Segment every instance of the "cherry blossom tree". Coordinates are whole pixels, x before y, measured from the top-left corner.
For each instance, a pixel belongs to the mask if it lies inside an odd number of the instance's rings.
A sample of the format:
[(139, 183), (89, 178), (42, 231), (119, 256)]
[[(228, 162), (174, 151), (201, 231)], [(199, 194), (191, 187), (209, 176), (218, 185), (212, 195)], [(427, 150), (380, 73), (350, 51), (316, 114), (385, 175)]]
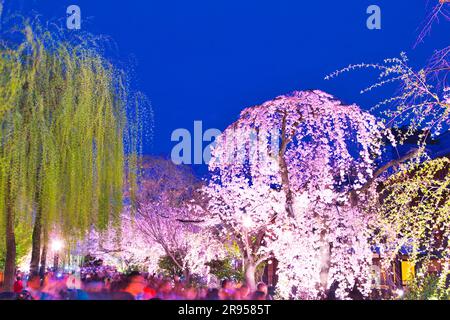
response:
[(358, 203), (364, 201), (365, 193), (358, 192), (370, 182), (374, 174), (375, 162), (381, 153), (384, 126), (371, 115), (363, 111), (356, 105), (344, 105), (329, 94), (316, 90), (291, 93), (242, 111), (239, 119), (223, 132), (212, 152), (213, 158), (209, 165), (212, 178), (205, 190), (210, 199), (208, 211), (222, 233), (236, 241), (240, 248), (245, 265), (247, 283), (253, 288), (255, 282), (254, 273), (257, 266), (272, 256), (278, 259), (279, 293), (283, 298), (322, 298), (333, 284), (340, 299), (346, 297), (355, 286), (367, 293), (368, 268), (372, 254), (370, 250), (368, 228), (370, 217), (359, 210)]
[(136, 216), (136, 227), (144, 238), (158, 246), (188, 278), (191, 273), (205, 275), (207, 272), (205, 264), (211, 260), (222, 258), (225, 253), (223, 245), (211, 236), (209, 229), (202, 227), (203, 219), (197, 215), (198, 211), (192, 209), (200, 182), (195, 177), (192, 172), (183, 166), (176, 165), (171, 161), (159, 158), (147, 158), (144, 162), (144, 174), (140, 185), (139, 200)]
[(209, 198), (208, 207), (208, 211), (211, 215), (207, 220), (210, 227), (215, 230), (219, 239), (228, 239), (236, 243), (242, 256), (243, 265), (245, 272), (246, 283), (250, 288), (255, 289), (255, 274), (256, 268), (270, 257), (271, 251), (266, 251), (263, 245), (268, 228), (270, 227), (271, 221), (275, 222), (275, 216), (282, 215), (285, 211), (285, 202), (281, 193), (264, 184), (249, 186), (248, 181), (241, 177), (235, 177), (231, 181), (218, 183), (212, 182), (205, 190)]
[(88, 254), (101, 259), (108, 265), (115, 266), (122, 270), (124, 270), (130, 267), (138, 266), (145, 269), (149, 272), (157, 273), (158, 269), (158, 261), (164, 255), (164, 251), (156, 244), (143, 235), (137, 227), (137, 221), (132, 217), (131, 208), (126, 207), (122, 215), (120, 229), (112, 225), (107, 231), (99, 232), (93, 227), (84, 240), (79, 242), (71, 254), (77, 256), (84, 256)]

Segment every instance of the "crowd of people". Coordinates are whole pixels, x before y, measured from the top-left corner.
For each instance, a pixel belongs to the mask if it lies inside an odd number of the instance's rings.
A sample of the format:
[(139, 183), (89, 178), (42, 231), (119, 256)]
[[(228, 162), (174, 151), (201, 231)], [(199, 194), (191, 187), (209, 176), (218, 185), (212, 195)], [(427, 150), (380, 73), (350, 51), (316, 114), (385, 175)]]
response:
[(177, 276), (169, 278), (159, 275), (136, 272), (124, 274), (111, 267), (98, 267), (96, 268), (85, 268), (77, 272), (47, 272), (44, 276), (18, 273), (14, 285), (14, 292), (6, 292), (0, 293), (0, 299), (19, 300), (272, 300), (268, 286), (264, 283), (258, 283), (255, 290), (251, 290), (246, 284), (228, 279), (222, 280), (220, 286), (216, 287), (197, 286), (189, 283)]

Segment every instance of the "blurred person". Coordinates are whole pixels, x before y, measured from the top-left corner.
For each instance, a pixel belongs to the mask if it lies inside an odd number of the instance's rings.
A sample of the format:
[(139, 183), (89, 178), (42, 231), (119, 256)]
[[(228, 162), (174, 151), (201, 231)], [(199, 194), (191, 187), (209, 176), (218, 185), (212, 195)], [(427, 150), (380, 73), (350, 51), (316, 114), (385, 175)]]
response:
[(129, 278), (128, 284), (125, 290), (125, 292), (127, 292), (131, 294), (135, 299), (136, 300), (140, 300), (143, 298), (144, 294), (144, 290), (147, 286), (147, 283), (144, 277), (138, 273), (133, 273), (129, 276), (128, 280)]
[(219, 291), (219, 296), (220, 300), (232, 300), (233, 297), (235, 293), (234, 281), (227, 279), (225, 279), (222, 281), (221, 288)]
[(260, 291), (255, 291), (252, 295), (252, 299), (250, 300), (266, 300), (266, 294), (264, 292)]
[(111, 287), (112, 279), (108, 277), (104, 279), (104, 291), (110, 292), (111, 291)]
[(206, 298), (206, 300), (220, 300), (219, 294), (219, 290), (216, 288), (211, 288), (213, 289), (209, 289)]
[(17, 276), (15, 281), (13, 285), (13, 292), (16, 293), (20, 293), (22, 292), (24, 288), (21, 276)]
[(117, 277), (111, 284), (110, 294), (110, 298), (113, 300), (135, 300), (135, 297), (130, 293), (126, 291), (129, 285), (129, 280), (126, 279), (122, 277)]
[(268, 287), (265, 283), (261, 282), (257, 284), (257, 291), (263, 292), (265, 297), (265, 300), (273, 300), (273, 298), (269, 295), (268, 291)]
[(26, 291), (30, 294), (32, 299), (35, 300), (41, 300), (41, 280), (39, 276), (40, 275), (35, 274), (30, 276), (27, 282)]
[(208, 292), (208, 289), (205, 287), (201, 287), (198, 289), (198, 293), (197, 296), (198, 300), (206, 300)]
[(67, 293), (67, 288), (65, 283), (66, 279), (62, 279), (54, 276), (49, 276), (52, 274), (48, 274), (44, 280), (44, 281), (41, 292), (42, 292), (41, 299), (42, 300), (62, 300), (64, 297), (64, 293)]
[(89, 293), (102, 293), (104, 288), (103, 283), (99, 281), (90, 281), (86, 283), (84, 287), (85, 287), (85, 291)]
[(249, 300), (251, 296), (250, 288), (246, 285), (244, 284), (243, 286), (242, 284), (240, 288), (236, 290), (235, 296), (235, 300)]
[(183, 283), (181, 282), (174, 282), (174, 287), (173, 285), (172, 293), (175, 297), (175, 299), (183, 299), (183, 298), (185, 294), (185, 287)]
[(157, 293), (155, 289), (148, 285), (146, 288), (144, 288), (143, 300), (150, 300), (156, 297)]
[(73, 272), (69, 275), (68, 276), (66, 281), (66, 285), (69, 290), (80, 290), (82, 286), (81, 280), (76, 276), (74, 272)]
[(162, 300), (175, 300), (175, 298), (172, 292), (172, 286), (171, 282), (167, 280), (163, 280), (160, 285), (158, 289), (157, 299), (158, 298)]
[(184, 290), (184, 299), (187, 300), (196, 300), (197, 298), (198, 292), (196, 288), (194, 287), (189, 287)]

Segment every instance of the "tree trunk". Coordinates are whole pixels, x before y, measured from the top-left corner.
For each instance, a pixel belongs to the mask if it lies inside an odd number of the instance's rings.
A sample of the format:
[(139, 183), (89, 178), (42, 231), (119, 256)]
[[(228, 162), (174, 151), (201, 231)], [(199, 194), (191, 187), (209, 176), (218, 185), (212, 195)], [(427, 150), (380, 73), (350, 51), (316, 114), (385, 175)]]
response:
[[(43, 245), (42, 250), (41, 256), (39, 273), (42, 278), (45, 274), (46, 268), (47, 252), (48, 242), (45, 235), (44, 235)], [(45, 232), (43, 233), (45, 234)]]
[(322, 241), (320, 248), (321, 267), (320, 276), (321, 287), (325, 295), (326, 293), (327, 295), (328, 285), (328, 279), (331, 260), (330, 262), (331, 256), (331, 247), (329, 243), (323, 240)]
[(294, 217), (293, 202), (293, 196), (290, 184), (289, 175), (287, 165), (283, 155), (280, 155), (279, 160), (281, 177), (283, 189), (285, 193), (286, 199), (286, 203), (285, 205), (286, 211), (289, 217)]
[(185, 280), (185, 283), (188, 284), (189, 284), (190, 280), (190, 272), (188, 268), (186, 268), (183, 272)]
[(6, 210), (6, 257), (4, 273), (4, 282), (3, 287), (5, 291), (9, 292), (13, 291), (14, 280), (15, 276), (15, 272), (16, 246), (14, 228), (14, 218), (13, 211), (10, 204), (8, 202)]
[(294, 217), (293, 202), (293, 196), (290, 184), (288, 167), (285, 158), (285, 153), (289, 142), (289, 138), (287, 136), (287, 128), (286, 130), (287, 122), (287, 114), (285, 114), (282, 121), (282, 126), (281, 130), (282, 140), (280, 149), (278, 155), (278, 160), (280, 168), (280, 172), (282, 183), (282, 187), (286, 197), (286, 201), (285, 206), (288, 217)]
[(41, 210), (38, 205), (38, 207), (36, 211), (36, 215), (35, 220), (33, 231), (32, 238), (32, 253), (30, 265), (30, 274), (37, 274), (39, 271), (40, 256), (41, 244)]
[(255, 275), (256, 268), (254, 264), (253, 264), (248, 261), (246, 261), (245, 268), (245, 280), (246, 284), (250, 289), (252, 292), (256, 290), (256, 286)]

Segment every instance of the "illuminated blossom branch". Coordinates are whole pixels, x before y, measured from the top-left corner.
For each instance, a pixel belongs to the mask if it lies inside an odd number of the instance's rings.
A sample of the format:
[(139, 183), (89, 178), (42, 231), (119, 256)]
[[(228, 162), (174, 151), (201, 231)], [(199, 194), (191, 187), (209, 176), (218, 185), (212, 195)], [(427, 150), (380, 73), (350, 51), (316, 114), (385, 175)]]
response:
[[(382, 112), (388, 119), (388, 127), (397, 126), (408, 125), (408, 130), (404, 135), (400, 137), (400, 142), (405, 141), (403, 140), (421, 130), (419, 145), (423, 147), (430, 134), (437, 135), (444, 129), (448, 129), (450, 105), (448, 91), (448, 84), (441, 81), (437, 83), (433, 80), (443, 79), (437, 76), (438, 71), (440, 74), (448, 73), (448, 67), (442, 68), (438, 68), (438, 63), (443, 66), (448, 65), (448, 50), (440, 54), (440, 58), (435, 57), (435, 63), (433, 68), (426, 68), (416, 71), (410, 67), (405, 53), (401, 53), (400, 58), (385, 59), (383, 64), (361, 64), (351, 65), (335, 72), (325, 78), (329, 79), (336, 77), (345, 72), (360, 69), (371, 68), (379, 71), (379, 81), (367, 88), (361, 91), (362, 94), (388, 84), (399, 82), (400, 86), (399, 93), (378, 103), (373, 109), (385, 108)], [(442, 78), (446, 81), (446, 76)]]
[(441, 17), (445, 20), (450, 21), (450, 13), (448, 9), (449, 5), (448, 0), (439, 0), (437, 4), (433, 6), (428, 15), (424, 21), (422, 26), (421, 31), (418, 36), (415, 46), (416, 47), (421, 43), (423, 43), (425, 38), (431, 33), (432, 27), (435, 22), (438, 22)]

